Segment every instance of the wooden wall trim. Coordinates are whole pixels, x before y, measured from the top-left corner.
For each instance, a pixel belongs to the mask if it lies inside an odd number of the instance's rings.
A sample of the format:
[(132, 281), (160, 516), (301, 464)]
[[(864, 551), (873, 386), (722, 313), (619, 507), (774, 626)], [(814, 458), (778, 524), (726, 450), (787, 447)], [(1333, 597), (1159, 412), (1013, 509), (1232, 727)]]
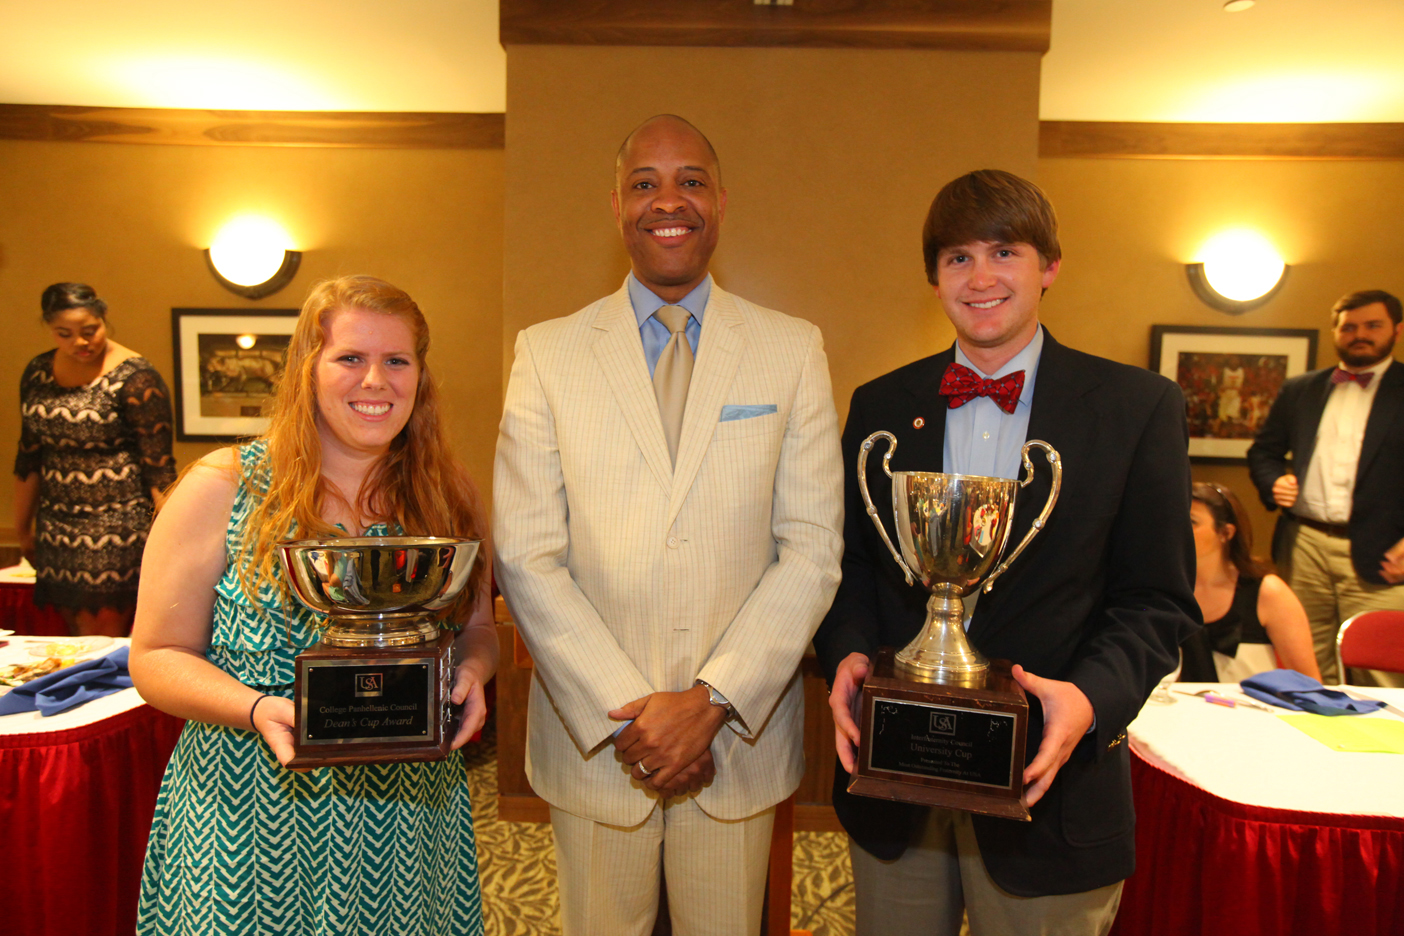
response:
[(223, 146), (249, 146), (441, 149), (501, 149), (504, 144), (504, 115), (500, 113), (438, 113), (243, 111), (0, 104), (0, 139), (48, 141), (105, 142)]
[(1070, 121), (1043, 121), (1040, 125), (1040, 158), (1182, 158), (1384, 160), (1404, 159), (1404, 123), (1152, 123)]
[(750, 0), (500, 0), (500, 37), (503, 44), (851, 47), (862, 48), (905, 48), (1047, 52), (1049, 46), (1052, 0), (927, 0), (796, 0), (791, 6), (761, 6)]

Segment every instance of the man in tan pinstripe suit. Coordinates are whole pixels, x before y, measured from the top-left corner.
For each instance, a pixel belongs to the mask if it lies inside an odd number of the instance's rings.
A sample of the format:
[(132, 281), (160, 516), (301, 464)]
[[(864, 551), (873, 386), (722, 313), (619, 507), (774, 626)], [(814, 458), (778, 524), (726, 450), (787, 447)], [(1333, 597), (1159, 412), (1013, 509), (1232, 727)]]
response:
[(707, 274), (727, 200), (715, 154), (705, 137), (683, 119), (662, 115), (636, 128), (619, 151), (612, 202), (633, 270), (619, 291), (567, 317), (542, 323), (519, 333), (498, 442), (494, 485), (497, 574), (536, 665), (530, 696), (527, 769), (533, 787), (552, 807), (564, 934), (648, 934), (654, 922), (662, 870), (675, 933), (732, 935), (758, 932), (773, 807), (796, 788), (802, 773), (803, 694), (797, 665), (837, 586), (842, 542), (842, 465), (826, 360), (818, 328), (726, 293)]

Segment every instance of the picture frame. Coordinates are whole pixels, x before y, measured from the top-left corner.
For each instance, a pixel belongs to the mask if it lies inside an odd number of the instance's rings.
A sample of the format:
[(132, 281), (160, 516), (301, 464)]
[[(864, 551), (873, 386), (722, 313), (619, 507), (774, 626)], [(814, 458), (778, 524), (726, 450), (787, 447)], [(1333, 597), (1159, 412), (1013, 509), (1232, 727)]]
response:
[(1150, 368), (1178, 383), (1185, 395), (1190, 434), (1189, 451), (1192, 461), (1203, 463), (1245, 464), (1247, 451), (1285, 380), (1315, 369), (1319, 332), (1312, 329), (1153, 325), (1152, 330)]
[(231, 442), (260, 435), (268, 425), (263, 409), (283, 368), (286, 349), (300, 311), (296, 309), (220, 309), (172, 308), (172, 322), (176, 438), (180, 441), (209, 442)]

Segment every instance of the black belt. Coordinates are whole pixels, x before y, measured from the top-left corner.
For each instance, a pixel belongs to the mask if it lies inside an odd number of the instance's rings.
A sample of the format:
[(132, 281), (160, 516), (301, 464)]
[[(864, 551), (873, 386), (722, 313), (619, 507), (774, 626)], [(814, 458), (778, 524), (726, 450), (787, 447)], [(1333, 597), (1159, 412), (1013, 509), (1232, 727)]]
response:
[(1333, 524), (1297, 515), (1293, 515), (1299, 523), (1317, 530), (1329, 536), (1345, 539), (1349, 538), (1348, 526), (1343, 524)]

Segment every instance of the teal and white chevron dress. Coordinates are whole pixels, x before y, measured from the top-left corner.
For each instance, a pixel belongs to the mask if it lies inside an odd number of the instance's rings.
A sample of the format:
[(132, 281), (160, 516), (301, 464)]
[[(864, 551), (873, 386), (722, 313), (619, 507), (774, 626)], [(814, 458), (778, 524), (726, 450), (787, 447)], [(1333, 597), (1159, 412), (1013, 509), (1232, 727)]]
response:
[[(457, 752), (442, 762), (320, 768), (303, 773), (282, 769), (257, 732), (188, 721), (168, 766), (157, 801), (141, 887), (137, 932), (142, 936), (233, 934), (253, 936), (310, 936), (394, 933), (398, 936), (474, 936), (483, 932), (474, 832), (465, 769)], [(296, 653), (317, 641), (312, 615), (299, 605), (286, 618), (272, 592), (259, 594), (259, 608), (249, 603), (231, 567), (218, 583), (209, 660), (245, 684), (273, 694), (291, 695)], [(226, 535), (230, 557), (237, 555), (238, 537), (254, 500), (241, 482)], [(245, 465), (262, 457), (262, 441), (240, 448)]]

